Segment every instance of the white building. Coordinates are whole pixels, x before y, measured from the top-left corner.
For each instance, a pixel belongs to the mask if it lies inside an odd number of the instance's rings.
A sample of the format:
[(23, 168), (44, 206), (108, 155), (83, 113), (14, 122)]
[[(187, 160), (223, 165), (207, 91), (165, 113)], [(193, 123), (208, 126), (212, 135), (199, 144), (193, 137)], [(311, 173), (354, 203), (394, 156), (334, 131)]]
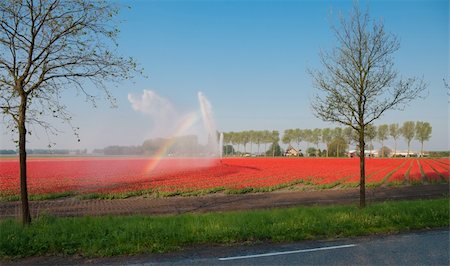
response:
[[(379, 157), (379, 152), (376, 150), (365, 150), (365, 157)], [(349, 150), (347, 153), (348, 157), (357, 157), (359, 153), (359, 151), (355, 150)]]

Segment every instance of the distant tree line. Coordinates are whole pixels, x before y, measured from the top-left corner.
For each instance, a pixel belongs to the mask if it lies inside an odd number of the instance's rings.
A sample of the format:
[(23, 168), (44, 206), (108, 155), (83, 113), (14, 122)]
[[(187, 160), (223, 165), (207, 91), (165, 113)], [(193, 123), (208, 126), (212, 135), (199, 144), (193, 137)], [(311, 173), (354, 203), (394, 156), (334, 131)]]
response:
[[(281, 139), (279, 131), (259, 130), (252, 130), (236, 132), (223, 132), (223, 156), (281, 156), (285, 153), (280, 146), (280, 142), (301, 151), (300, 156), (319, 157), (344, 157), (350, 145), (357, 143), (357, 135), (353, 129), (349, 127), (344, 128), (336, 127), (337, 128), (293, 129), (286, 129)], [(402, 125), (396, 124), (369, 125), (366, 129), (366, 142), (370, 151), (374, 150), (374, 142), (378, 142), (382, 145), (378, 153), (383, 157), (388, 157), (392, 152), (397, 155), (397, 144), (399, 139), (403, 138), (407, 144), (408, 148), (407, 154), (410, 154), (410, 147), (413, 140), (417, 140), (421, 145), (421, 154), (424, 154), (424, 143), (431, 138), (432, 128), (428, 122), (416, 121), (406, 121)], [(209, 146), (199, 144), (197, 136), (189, 135), (172, 139), (164, 138), (157, 138), (144, 141), (142, 145), (126, 146), (113, 145), (100, 149), (93, 150), (92, 154), (105, 155), (125, 155), (148, 156), (156, 155), (168, 142), (172, 142), (161, 155), (168, 156), (208, 156)], [(27, 153), (33, 155), (86, 155), (88, 150), (53, 149), (27, 149)], [(15, 150), (5, 149), (0, 151), (0, 155), (14, 155), (19, 153)], [(394, 142), (394, 149), (385, 146), (385, 142), (391, 138)], [(434, 152), (429, 156), (437, 156), (442, 153)], [(326, 147), (322, 151), (318, 146), (322, 144)], [(306, 146), (305, 150), (301, 150), (302, 144)]]
[[(30, 155), (86, 155), (87, 153), (87, 149), (74, 149), (76, 150), (68, 149), (27, 149), (26, 152)], [(19, 153), (17, 150), (5, 149), (1, 150), (0, 151), (0, 155), (15, 155)]]
[(1, 150), (0, 151), (0, 155), (13, 155), (17, 154), (17, 151), (13, 150), (3, 149)]
[[(344, 155), (352, 138), (351, 135), (352, 132), (350, 128), (343, 128), (338, 127), (334, 128), (329, 128), (321, 129), (317, 128), (313, 129), (286, 129), (282, 139), (283, 143), (295, 147), (299, 150), (301, 150), (301, 143), (306, 142), (306, 155), (311, 156), (323, 156), (330, 157), (328, 156), (339, 157)], [(327, 146), (326, 150), (322, 151), (319, 148), (319, 143), (323, 143)], [(308, 147), (311, 145), (316, 147)]]
[(441, 158), (448, 157), (446, 158), (450, 157), (450, 151), (431, 151), (429, 153), (431, 158), (432, 157), (437, 157)]
[(409, 156), (410, 152), (410, 148), (412, 140), (417, 140), (421, 145), (421, 155), (425, 154), (424, 153), (424, 143), (430, 140), (432, 131), (432, 127), (429, 122), (416, 121), (418, 122), (410, 121), (405, 121), (401, 127), (398, 123), (390, 124), (391, 125), (384, 124), (377, 127), (373, 125), (369, 126), (366, 131), (366, 140), (370, 142), (370, 148), (373, 149), (373, 141), (379, 141), (381, 145), (381, 150), (380, 150), (382, 157), (386, 156), (384, 142), (390, 138), (394, 139), (394, 154), (397, 154), (397, 142), (400, 137), (404, 137), (403, 138), (407, 144), (407, 152), (406, 156)]
[(142, 146), (127, 146), (111, 145), (113, 146), (108, 146), (102, 149), (94, 149), (92, 153), (94, 154), (107, 155), (143, 155), (144, 153)]
[[(241, 154), (239, 155), (253, 154), (271, 156), (280, 156), (282, 153), (281, 147), (279, 145), (280, 136), (279, 135), (279, 131), (273, 130), (275, 131), (264, 130), (260, 131), (252, 130), (247, 131), (233, 132), (223, 132), (224, 154), (225, 156), (232, 155)], [(266, 146), (269, 145), (269, 148)]]
[(158, 138), (145, 140), (142, 145), (134, 146), (117, 146), (119, 145), (108, 146), (102, 149), (97, 149), (93, 150), (93, 154), (106, 155), (127, 155), (150, 156), (181, 156), (185, 157), (194, 156), (209, 156), (211, 152), (209, 144), (204, 145), (200, 144), (196, 135), (186, 135), (173, 138)]
[[(336, 128), (294, 129), (286, 129), (281, 139), (278, 131), (271, 131), (267, 130), (259, 131), (252, 130), (237, 132), (224, 132), (224, 156), (235, 155), (250, 154), (276, 156), (282, 154), (282, 151), (276, 152), (280, 140), (284, 143), (301, 151), (301, 144), (306, 143), (306, 156), (340, 157), (345, 156), (348, 149), (351, 144), (358, 143), (358, 136), (353, 128), (347, 127), (343, 128), (337, 127)], [(387, 157), (393, 151), (385, 146), (385, 142), (391, 138), (394, 142), (394, 154), (397, 154), (397, 143), (401, 136), (404, 139), (408, 147), (407, 155), (410, 155), (410, 148), (412, 140), (417, 140), (421, 145), (421, 154), (424, 154), (424, 143), (430, 140), (432, 131), (431, 123), (419, 121), (407, 121), (400, 125), (398, 123), (388, 124), (384, 124), (376, 126), (369, 124), (366, 129), (365, 134), (365, 139), (369, 149), (372, 151), (374, 146), (373, 144), (375, 140), (381, 144), (380, 153), (381, 157)], [(323, 143), (327, 149), (321, 150), (318, 146)], [(272, 146), (267, 148), (268, 143)]]

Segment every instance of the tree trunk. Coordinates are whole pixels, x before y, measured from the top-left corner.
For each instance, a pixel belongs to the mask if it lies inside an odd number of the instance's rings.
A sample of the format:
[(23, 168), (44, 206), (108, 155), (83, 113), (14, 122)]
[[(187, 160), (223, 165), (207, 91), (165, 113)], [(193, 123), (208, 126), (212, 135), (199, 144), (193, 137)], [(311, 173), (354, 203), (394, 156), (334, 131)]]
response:
[(366, 206), (365, 195), (365, 150), (364, 133), (364, 129), (360, 129), (359, 136), (360, 156), (360, 208), (364, 208)]
[(26, 98), (22, 97), (20, 108), (19, 121), (18, 119), (19, 141), (19, 152), (20, 174), (20, 180), (21, 200), (22, 218), (22, 222), (25, 226), (31, 223), (31, 217), (29, 207), (28, 195), (27, 186), (27, 171), (26, 158), (27, 160), (26, 151), (26, 128), (25, 124), (26, 118)]
[(409, 156), (410, 150), (410, 141), (408, 141), (408, 148), (406, 157), (411, 157)]
[(275, 155), (275, 151), (274, 147), (275, 143), (273, 143), (272, 146), (272, 157), (276, 156)]
[(394, 141), (395, 145), (394, 143), (395, 147), (394, 145), (394, 155), (397, 156), (396, 152), (397, 150), (397, 141), (395, 138)]
[(373, 141), (371, 139), (370, 144), (371, 142), (369, 149), (370, 147), (370, 152), (369, 157), (372, 157), (373, 156), (372, 151), (374, 147), (373, 145)]
[(424, 142), (422, 140), (421, 145), (421, 157), (424, 157), (423, 153), (424, 155), (423, 150), (423, 146)]

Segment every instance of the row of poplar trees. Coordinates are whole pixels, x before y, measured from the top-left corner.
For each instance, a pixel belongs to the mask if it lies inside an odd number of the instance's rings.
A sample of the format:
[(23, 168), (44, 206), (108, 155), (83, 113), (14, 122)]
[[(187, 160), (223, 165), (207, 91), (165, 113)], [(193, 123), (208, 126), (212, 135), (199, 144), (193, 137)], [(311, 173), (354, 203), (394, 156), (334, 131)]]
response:
[[(340, 156), (350, 144), (357, 143), (358, 137), (354, 130), (350, 127), (343, 128), (337, 127), (336, 128), (312, 129), (285, 129), (281, 142), (293, 146), (294, 142), (297, 149), (300, 149), (300, 143), (303, 142), (314, 144), (317, 151), (319, 148), (319, 144), (322, 143), (326, 145), (326, 156)], [(424, 142), (429, 141), (432, 131), (432, 127), (429, 122), (415, 121), (406, 121), (401, 126), (397, 123), (389, 124), (383, 124), (378, 126), (372, 125), (368, 125), (365, 132), (366, 140), (373, 146), (373, 141), (379, 141), (382, 148), (381, 154), (384, 156), (385, 141), (392, 139), (394, 142), (394, 155), (397, 151), (397, 143), (399, 138), (403, 137), (408, 147), (408, 155), (410, 152), (410, 148), (413, 138), (421, 143), (421, 154), (424, 154)], [(331, 155), (329, 151), (333, 151)]]
[[(312, 144), (316, 146), (316, 151), (319, 151), (319, 144), (323, 143), (326, 147), (326, 157), (332, 156), (336, 157), (343, 156), (346, 149), (353, 143), (357, 143), (357, 136), (352, 128), (348, 127), (344, 128), (336, 127), (337, 128), (295, 129), (286, 129), (281, 140), (285, 144), (287, 144), (300, 150), (300, 144), (304, 141), (307, 145)], [(388, 124), (383, 124), (378, 126), (372, 125), (368, 125), (365, 132), (367, 141), (373, 146), (373, 141), (378, 141), (381, 145), (381, 153), (384, 158), (385, 141), (392, 139), (394, 142), (394, 154), (397, 153), (397, 143), (400, 137), (404, 139), (408, 146), (408, 150), (407, 154), (410, 154), (410, 148), (412, 140), (415, 139), (421, 143), (421, 154), (424, 154), (424, 142), (429, 141), (432, 131), (432, 127), (429, 122), (416, 121), (407, 121), (400, 125), (398, 123)], [(260, 131), (254, 130), (234, 132), (224, 132), (224, 146), (231, 145), (236, 147), (237, 151), (249, 152), (251, 154), (255, 153), (261, 155), (261, 145), (265, 155), (268, 143), (272, 145), (269, 150), (274, 148), (280, 140), (279, 131), (260, 130)], [(225, 156), (231, 153), (230, 149), (225, 149)]]
[[(250, 154), (256, 153), (261, 154), (261, 147), (263, 144), (263, 149), (265, 154), (270, 154), (269, 150), (272, 151), (272, 155), (275, 155), (276, 148), (280, 139), (279, 131), (274, 130), (272, 131), (266, 130), (258, 131), (252, 130), (247, 131), (233, 132), (223, 132), (223, 141), (225, 145), (236, 145), (239, 152), (242, 146), (244, 153), (250, 152)], [(228, 155), (228, 149), (225, 149), (224, 155)], [(253, 150), (253, 144), (257, 145), (256, 146), (256, 150)], [(268, 143), (270, 146), (268, 151), (267, 147)], [(249, 145), (249, 150), (246, 149)]]

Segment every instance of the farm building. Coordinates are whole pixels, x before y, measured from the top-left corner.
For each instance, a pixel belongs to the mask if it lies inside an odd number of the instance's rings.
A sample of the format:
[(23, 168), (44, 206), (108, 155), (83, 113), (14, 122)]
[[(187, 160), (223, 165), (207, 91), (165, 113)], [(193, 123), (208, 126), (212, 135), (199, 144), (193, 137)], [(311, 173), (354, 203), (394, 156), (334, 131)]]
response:
[[(409, 153), (406, 151), (396, 151), (398, 152), (393, 152), (389, 154), (389, 157), (429, 157), (429, 153), (424, 152), (422, 155), (420, 152), (413, 151), (409, 151)], [(365, 150), (365, 157), (381, 157), (380, 151), (378, 150)], [(359, 151), (355, 150), (350, 150), (347, 152), (347, 156), (353, 158), (351, 157), (356, 157), (359, 155)]]
[(286, 150), (286, 151), (284, 155), (287, 156), (300, 156), (301, 154), (301, 150), (298, 150), (294, 148), (290, 145), (289, 146)]
[(396, 152), (391, 154), (391, 157), (429, 157), (429, 153), (428, 152), (424, 152), (422, 155), (420, 152), (414, 151), (409, 151), (409, 154), (408, 151), (398, 151)]
[[(365, 157), (379, 157), (379, 152), (375, 150), (365, 150)], [(347, 152), (347, 156), (352, 158), (355, 157), (359, 156), (359, 151), (355, 150), (350, 150)]]

